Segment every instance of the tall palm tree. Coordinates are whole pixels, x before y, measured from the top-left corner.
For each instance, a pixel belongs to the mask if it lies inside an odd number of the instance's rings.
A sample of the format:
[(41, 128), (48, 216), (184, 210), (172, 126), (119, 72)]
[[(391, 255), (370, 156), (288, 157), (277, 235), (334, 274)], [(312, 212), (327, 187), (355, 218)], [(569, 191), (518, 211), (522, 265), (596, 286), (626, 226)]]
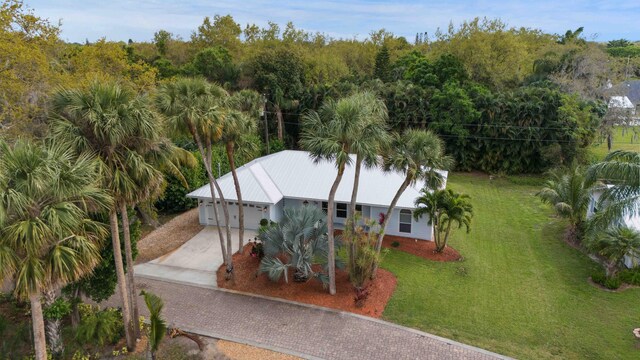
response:
[[(316, 161), (328, 160), (334, 162), (337, 168), (337, 174), (329, 193), (327, 210), (328, 246), (329, 291), (333, 296), (336, 292), (335, 283), (335, 246), (333, 214), (335, 207), (335, 194), (344, 174), (346, 166), (352, 164), (352, 159), (350, 155), (355, 149), (364, 154), (365, 142), (368, 140), (363, 137), (378, 132), (377, 126), (379, 119), (384, 118), (381, 114), (383, 108), (370, 93), (357, 93), (337, 101), (329, 100), (324, 103), (318, 111), (311, 111), (303, 116), (302, 121), (301, 147), (309, 151), (311, 157)], [(374, 143), (365, 145), (373, 149), (378, 149)]]
[[(15, 286), (14, 293), (18, 298), (30, 300), (36, 360), (46, 359), (46, 339), (41, 298), (44, 292), (53, 291), (90, 273), (100, 260), (100, 241), (108, 234), (103, 225), (89, 218), (89, 211), (100, 211), (111, 206), (111, 198), (97, 186), (98, 165), (89, 155), (82, 155), (76, 158), (72, 152), (60, 146), (41, 147), (19, 140), (12, 148), (0, 142), (0, 281), (10, 279)], [(49, 332), (50, 345), (53, 352), (59, 354), (63, 349), (59, 334)]]
[(589, 185), (585, 180), (584, 170), (580, 166), (575, 166), (569, 169), (557, 169), (549, 173), (549, 178), (546, 180), (545, 185), (536, 195), (545, 203), (552, 205), (558, 216), (568, 219), (570, 224), (569, 235), (572, 240), (576, 240), (582, 228), (586, 215), (590, 200), (590, 194)]
[(603, 192), (599, 200), (600, 204), (598, 213), (595, 214), (591, 223), (597, 227), (601, 228), (606, 227), (627, 217), (636, 216), (640, 216), (640, 152), (617, 150), (607, 155), (603, 161), (592, 166), (587, 170), (586, 181), (590, 184), (600, 183), (609, 186), (603, 189)]
[(221, 206), (224, 214), (226, 234), (226, 242), (220, 226), (217, 227), (223, 256), (228, 278), (232, 277), (233, 271), (231, 234), (228, 208), (223, 194), (212, 170), (212, 150), (213, 144), (221, 139), (227, 110), (224, 105), (229, 95), (220, 86), (209, 84), (205, 79), (181, 78), (161, 86), (156, 97), (156, 107), (165, 116), (172, 131), (178, 134), (190, 136), (196, 144), (201, 155), (209, 181), (210, 191), (212, 196), (214, 216), (217, 224), (220, 224), (216, 202), (216, 192), (219, 197)]
[(592, 237), (587, 246), (591, 250), (596, 252), (606, 259), (605, 268), (607, 277), (614, 277), (618, 269), (624, 265), (625, 256), (630, 256), (634, 259), (640, 258), (640, 231), (624, 226), (617, 226), (608, 229)]
[[(128, 348), (132, 349), (139, 334), (139, 327), (135, 318), (137, 311), (137, 300), (135, 293), (134, 275), (126, 207), (157, 192), (163, 180), (162, 172), (155, 168), (145, 157), (154, 152), (163, 140), (160, 135), (161, 128), (158, 117), (149, 108), (147, 99), (136, 95), (133, 91), (113, 83), (102, 84), (95, 82), (86, 89), (63, 89), (53, 95), (52, 108), (52, 136), (55, 140), (66, 144), (78, 153), (95, 153), (99, 161), (102, 185), (114, 199), (114, 203), (109, 212), (109, 217), (116, 270), (123, 309), (123, 316)], [(124, 219), (123, 223), (128, 279), (125, 275), (121, 252), (118, 225), (118, 211)]]
[(429, 222), (433, 227), (436, 252), (442, 252), (447, 245), (449, 236), (453, 226), (460, 228), (464, 226), (468, 234), (470, 230), (471, 220), (473, 216), (473, 207), (469, 200), (469, 195), (457, 193), (450, 189), (436, 190), (424, 189), (421, 191), (422, 195), (415, 200), (416, 209), (413, 214), (416, 219), (424, 215), (429, 216)]
[[(239, 251), (243, 251), (244, 223), (244, 211), (241, 190), (237, 175), (234, 155), (237, 151), (250, 152), (255, 151), (253, 142), (247, 141), (247, 137), (256, 131), (257, 125), (255, 120), (253, 108), (258, 103), (250, 103), (253, 99), (253, 92), (248, 92), (236, 93), (229, 101), (229, 105), (235, 108), (226, 115), (223, 122), (222, 134), (220, 141), (224, 144), (233, 179), (238, 202), (239, 232)], [(241, 111), (248, 106), (247, 112)]]
[(383, 156), (383, 164), (384, 170), (405, 173), (405, 178), (393, 198), (387, 210), (381, 225), (381, 231), (376, 244), (376, 251), (380, 253), (387, 224), (400, 197), (409, 186), (414, 186), (418, 180), (425, 181), (426, 186), (432, 190), (436, 190), (441, 187), (444, 179), (436, 170), (441, 169), (449, 169), (453, 164), (453, 159), (444, 154), (444, 143), (437, 135), (430, 131), (417, 129), (408, 129), (401, 135), (395, 133), (392, 145)]

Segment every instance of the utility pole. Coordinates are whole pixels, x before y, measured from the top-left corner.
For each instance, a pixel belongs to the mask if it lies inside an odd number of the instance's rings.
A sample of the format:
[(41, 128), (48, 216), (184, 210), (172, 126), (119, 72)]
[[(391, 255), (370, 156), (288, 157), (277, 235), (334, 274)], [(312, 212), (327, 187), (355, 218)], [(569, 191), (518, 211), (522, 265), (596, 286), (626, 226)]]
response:
[(267, 112), (267, 99), (266, 94), (262, 94), (263, 100), (263, 109), (262, 111), (264, 119), (264, 130), (265, 134), (266, 150), (267, 155), (270, 154), (269, 137), (268, 131)]

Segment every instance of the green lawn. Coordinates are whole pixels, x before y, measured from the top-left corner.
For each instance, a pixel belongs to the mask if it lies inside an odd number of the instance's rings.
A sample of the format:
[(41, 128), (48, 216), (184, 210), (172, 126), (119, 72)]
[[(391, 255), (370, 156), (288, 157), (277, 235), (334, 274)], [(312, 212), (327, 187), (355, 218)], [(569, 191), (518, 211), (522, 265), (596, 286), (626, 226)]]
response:
[(394, 249), (385, 257), (383, 266), (398, 276), (398, 287), (384, 313), (384, 319), (514, 357), (533, 359), (557, 358), (586, 359), (640, 358), (640, 351), (631, 332), (634, 327), (640, 327), (640, 288), (628, 289), (619, 293), (606, 292), (590, 285), (586, 280), (597, 264), (561, 241), (563, 224), (551, 217), (551, 211), (534, 197), (535, 187), (514, 184), (507, 179), (489, 180), (487, 176), (455, 174), (450, 177), (449, 187), (472, 196), (475, 214), (470, 235), (458, 230), (451, 243), (465, 258), (463, 262), (449, 263), (430, 262)]
[[(634, 139), (634, 131), (630, 128), (625, 129), (621, 127), (614, 128), (614, 133), (612, 146), (612, 150), (625, 150), (640, 151), (640, 139)], [(590, 151), (597, 160), (603, 159), (608, 154), (606, 139), (603, 143), (591, 145)], [(636, 127), (636, 132), (640, 132), (640, 128)]]

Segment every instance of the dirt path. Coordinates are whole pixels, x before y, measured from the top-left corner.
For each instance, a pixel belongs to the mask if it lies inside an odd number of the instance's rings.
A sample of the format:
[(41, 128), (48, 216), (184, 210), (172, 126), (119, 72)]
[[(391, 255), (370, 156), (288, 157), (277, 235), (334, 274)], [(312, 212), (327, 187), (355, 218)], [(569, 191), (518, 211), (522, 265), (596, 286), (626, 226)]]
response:
[(136, 260), (136, 264), (143, 263), (149, 261), (173, 251), (189, 240), (205, 227), (199, 224), (198, 207), (175, 217), (165, 224), (150, 233), (139, 241), (137, 245), (138, 249), (138, 256)]

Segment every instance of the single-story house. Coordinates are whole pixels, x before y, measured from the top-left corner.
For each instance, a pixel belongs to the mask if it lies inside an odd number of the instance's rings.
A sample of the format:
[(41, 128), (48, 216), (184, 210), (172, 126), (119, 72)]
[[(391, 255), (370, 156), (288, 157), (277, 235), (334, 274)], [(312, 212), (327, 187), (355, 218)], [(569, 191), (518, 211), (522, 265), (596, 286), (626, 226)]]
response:
[[(591, 192), (590, 202), (587, 211), (587, 218), (589, 218), (598, 212), (599, 200), (603, 192), (604, 188), (597, 188)], [(624, 218), (621, 224), (627, 227), (640, 231), (640, 216), (629, 216)], [(637, 258), (630, 255), (625, 255), (625, 266), (628, 268), (632, 268), (636, 266), (640, 265), (640, 258)], [(607, 187), (611, 187), (613, 185), (607, 185)]]
[[(335, 164), (327, 161), (314, 162), (307, 151), (286, 150), (256, 159), (238, 168), (237, 173), (242, 194), (246, 229), (258, 229), (261, 218), (277, 222), (282, 218), (284, 208), (310, 205), (326, 210), (328, 195), (337, 173)], [(379, 167), (368, 169), (363, 167), (361, 171), (357, 200), (357, 211), (361, 212), (363, 218), (379, 219), (381, 213), (385, 213), (394, 196), (404, 179), (403, 173), (385, 172)], [(388, 222), (386, 234), (431, 241), (433, 230), (426, 217), (417, 220), (413, 218), (414, 203), (425, 183), (419, 180), (414, 186), (409, 186), (401, 196)], [(335, 197), (336, 204), (333, 218), (337, 228), (343, 227), (349, 215), (348, 205), (350, 201), (354, 177), (354, 166), (347, 166)], [(188, 197), (198, 199), (200, 223), (204, 225), (216, 225), (210, 188), (208, 184), (188, 193)], [(217, 179), (227, 204), (230, 215), (230, 226), (239, 227), (237, 198), (231, 172)], [(222, 208), (218, 207), (221, 224), (224, 226)], [(437, 170), (445, 179), (446, 186), (447, 171)], [(216, 196), (216, 204), (220, 204), (219, 196)], [(355, 156), (351, 157), (355, 164)]]
[(609, 109), (613, 109), (618, 111), (623, 114), (635, 115), (636, 110), (634, 105), (627, 96), (611, 96), (609, 100), (608, 107)]

